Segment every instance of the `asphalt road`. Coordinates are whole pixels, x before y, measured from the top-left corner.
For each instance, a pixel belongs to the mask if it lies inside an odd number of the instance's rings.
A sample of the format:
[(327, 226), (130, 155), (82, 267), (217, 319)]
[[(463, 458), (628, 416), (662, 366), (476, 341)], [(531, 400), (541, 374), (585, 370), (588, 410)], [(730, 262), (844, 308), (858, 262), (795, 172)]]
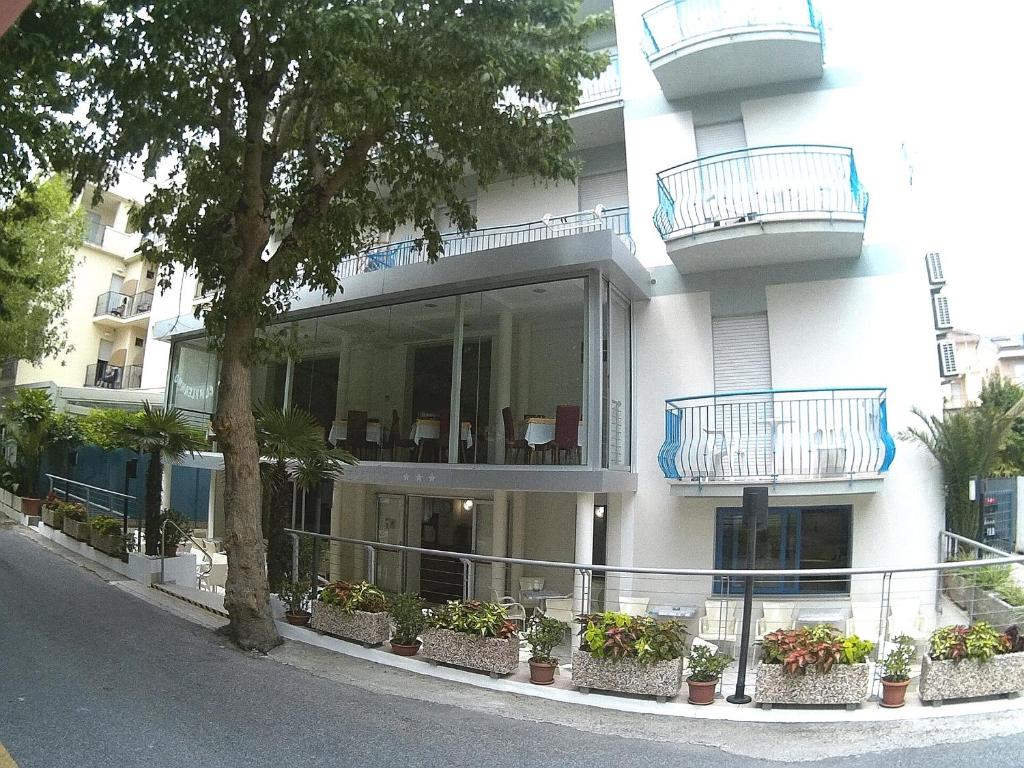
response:
[(607, 713), (450, 685), (288, 644), (271, 658), (247, 655), (226, 646), (210, 629), (185, 621), (133, 596), (47, 550), (8, 526), (0, 526), (0, 766), (4, 766), (4, 746), (20, 768), (104, 767), (339, 766), (578, 766), (582, 765), (723, 766), (777, 765), (762, 756), (841, 766), (950, 766), (984, 762), (987, 768), (1017, 766), (1024, 743), (1022, 719), (906, 727), (758, 726)]

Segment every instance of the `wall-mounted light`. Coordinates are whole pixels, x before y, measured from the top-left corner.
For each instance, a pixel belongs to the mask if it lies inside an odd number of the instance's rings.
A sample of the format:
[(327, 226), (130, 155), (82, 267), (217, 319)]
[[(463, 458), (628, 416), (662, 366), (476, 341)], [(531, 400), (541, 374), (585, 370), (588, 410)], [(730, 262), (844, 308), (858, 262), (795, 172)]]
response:
[(603, 519), (605, 515), (605, 506), (596, 506), (595, 509), (595, 517), (599, 519)]
[(465, 499), (462, 504), (463, 509), (468, 512), (472, 510), (474, 506), (474, 501), (471, 499)]

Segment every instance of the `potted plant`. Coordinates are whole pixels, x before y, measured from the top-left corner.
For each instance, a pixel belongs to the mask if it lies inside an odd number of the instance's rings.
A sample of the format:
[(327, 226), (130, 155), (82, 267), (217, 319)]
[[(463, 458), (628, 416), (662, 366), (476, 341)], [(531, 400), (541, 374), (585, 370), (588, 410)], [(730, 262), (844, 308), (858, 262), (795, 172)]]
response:
[(572, 682), (580, 690), (587, 693), (591, 688), (654, 696), (661, 702), (677, 695), (681, 686), (686, 633), (681, 623), (674, 621), (660, 622), (649, 616), (635, 616), (617, 612), (593, 613), (581, 618), (581, 646), (573, 653)]
[(531, 684), (548, 685), (553, 683), (558, 661), (552, 654), (553, 650), (562, 642), (570, 628), (568, 624), (543, 614), (536, 614), (529, 622), (525, 638), (531, 649), (531, 656), (529, 660)]
[(63, 526), (63, 512), (59, 510), (62, 502), (53, 491), (50, 491), (42, 504), (41, 511), (42, 522), (48, 527), (60, 530)]
[(517, 670), (519, 665), (518, 629), (515, 623), (507, 619), (506, 608), (500, 604), (472, 600), (468, 601), (450, 601), (444, 606), (431, 611), (427, 619), (428, 628), (422, 634), (422, 655), (433, 664), (443, 663), (489, 673), (493, 677), (509, 674)]
[(969, 626), (960, 625), (940, 627), (930, 636), (928, 652), (922, 661), (919, 694), (922, 700), (938, 705), (947, 699), (957, 699), (1000, 694), (1011, 694), (1024, 689), (1024, 640), (1017, 626), (1011, 626), (1002, 634), (987, 622), (977, 622)]
[(88, 523), (88, 514), (85, 506), (78, 503), (62, 502), (59, 509), (63, 517), (62, 524), (63, 532), (76, 540), (89, 543), (91, 535), (91, 529)]
[(90, 544), (96, 549), (112, 557), (121, 559), (126, 552), (122, 521), (109, 516), (98, 516), (88, 521), (91, 528)]
[(875, 645), (854, 635), (844, 636), (836, 628), (827, 625), (779, 630), (764, 636), (762, 643), (762, 655), (756, 678), (755, 701), (767, 710), (775, 703), (821, 705), (845, 704), (849, 710), (859, 706), (867, 695), (870, 679), (868, 659)]
[(165, 508), (160, 514), (159, 520), (160, 524), (158, 530), (161, 537), (160, 550), (164, 557), (176, 557), (179, 544), (185, 543), (193, 529), (193, 520), (189, 517), (172, 509)]
[(318, 631), (355, 641), (367, 646), (379, 645), (388, 639), (390, 631), (386, 597), (377, 587), (364, 581), (356, 583), (336, 581), (323, 588), (313, 603), (310, 626)]
[(913, 638), (904, 635), (895, 638), (896, 646), (881, 660), (883, 696), (880, 705), (884, 707), (896, 708), (904, 706), (906, 692), (910, 679), (910, 665), (916, 654)]
[(713, 703), (716, 688), (723, 672), (733, 661), (731, 656), (715, 653), (706, 645), (698, 645), (691, 647), (688, 663), (689, 675), (687, 679), (688, 689), (688, 703), (702, 705), (709, 705)]
[(403, 656), (414, 656), (418, 651), (421, 645), (419, 636), (427, 626), (426, 617), (424, 613), (425, 601), (421, 596), (411, 593), (401, 593), (391, 597), (388, 602), (388, 609), (393, 625), (392, 635), (390, 639), (390, 646), (393, 653)]
[(290, 625), (303, 626), (308, 625), (311, 615), (308, 609), (311, 585), (308, 580), (291, 581), (286, 579), (280, 585), (278, 589), (278, 597), (285, 603), (286, 609), (285, 618)]

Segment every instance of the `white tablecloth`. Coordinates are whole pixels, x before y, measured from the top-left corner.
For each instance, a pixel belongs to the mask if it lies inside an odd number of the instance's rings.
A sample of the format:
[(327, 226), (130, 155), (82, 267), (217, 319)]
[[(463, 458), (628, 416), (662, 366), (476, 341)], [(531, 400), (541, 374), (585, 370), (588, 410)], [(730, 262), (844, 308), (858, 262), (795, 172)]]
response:
[[(528, 444), (534, 447), (553, 442), (555, 435), (555, 419), (531, 419), (527, 421), (524, 431), (523, 437)], [(577, 445), (581, 445), (586, 432), (585, 423), (581, 421), (578, 428)]]
[[(333, 424), (328, 438), (330, 442), (336, 444), (347, 440), (347, 420), (336, 421)], [(367, 442), (380, 445), (382, 436), (382, 424), (379, 422), (367, 422)]]
[[(428, 419), (417, 419), (414, 423), (410, 431), (410, 439), (418, 445), (420, 444), (423, 439), (429, 439), (438, 440), (440, 435), (440, 420)], [(465, 443), (467, 448), (471, 448), (473, 444), (472, 427), (471, 423), (467, 421), (461, 422), (460, 439)]]

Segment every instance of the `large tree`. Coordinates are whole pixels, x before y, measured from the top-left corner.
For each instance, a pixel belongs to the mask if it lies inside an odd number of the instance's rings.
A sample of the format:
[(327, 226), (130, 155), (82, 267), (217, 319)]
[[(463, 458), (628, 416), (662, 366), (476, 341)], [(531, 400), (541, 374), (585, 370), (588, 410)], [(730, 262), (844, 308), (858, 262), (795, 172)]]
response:
[(54, 176), (37, 187), (31, 186), (22, 191), (9, 206), (0, 209), (0, 240), (9, 245), (16, 258), (4, 258), (0, 248), (0, 359), (13, 358), (37, 362), (44, 357), (56, 355), (66, 348), (66, 322), (63, 317), (71, 298), (71, 287), (68, 280), (73, 268), (76, 250), (84, 235), (84, 217), (72, 201), (68, 187), (61, 177)]
[(147, 3), (111, 0), (100, 4), (103, 19), (90, 33), (96, 44), (84, 61), (89, 74), (90, 117), (111, 161), (142, 157), (150, 171), (162, 166), (170, 181), (160, 183), (138, 213), (146, 258), (161, 265), (165, 285), (176, 262), (195, 272), (214, 297), (205, 318), (208, 334), (221, 353), (220, 386), (214, 425), (225, 460), (225, 544), (230, 564), (224, 604), (230, 616), (229, 634), (243, 647), (265, 650), (280, 642), (269, 609), (260, 524), (259, 454), (250, 392), (251, 366), (259, 360), (270, 335), (262, 331), (286, 310), (299, 289), (338, 292), (338, 262), (407, 221), (420, 229), (428, 256), (439, 256), (442, 246), (433, 211), (443, 204), (461, 229), (475, 226), (462, 183), (469, 168), (482, 186), (504, 175), (569, 180), (576, 172), (567, 117), (578, 102), (578, 78), (597, 76), (607, 61), (586, 51), (587, 37), (600, 20), (577, 21), (579, 0), (226, 0), (165, 0)]

